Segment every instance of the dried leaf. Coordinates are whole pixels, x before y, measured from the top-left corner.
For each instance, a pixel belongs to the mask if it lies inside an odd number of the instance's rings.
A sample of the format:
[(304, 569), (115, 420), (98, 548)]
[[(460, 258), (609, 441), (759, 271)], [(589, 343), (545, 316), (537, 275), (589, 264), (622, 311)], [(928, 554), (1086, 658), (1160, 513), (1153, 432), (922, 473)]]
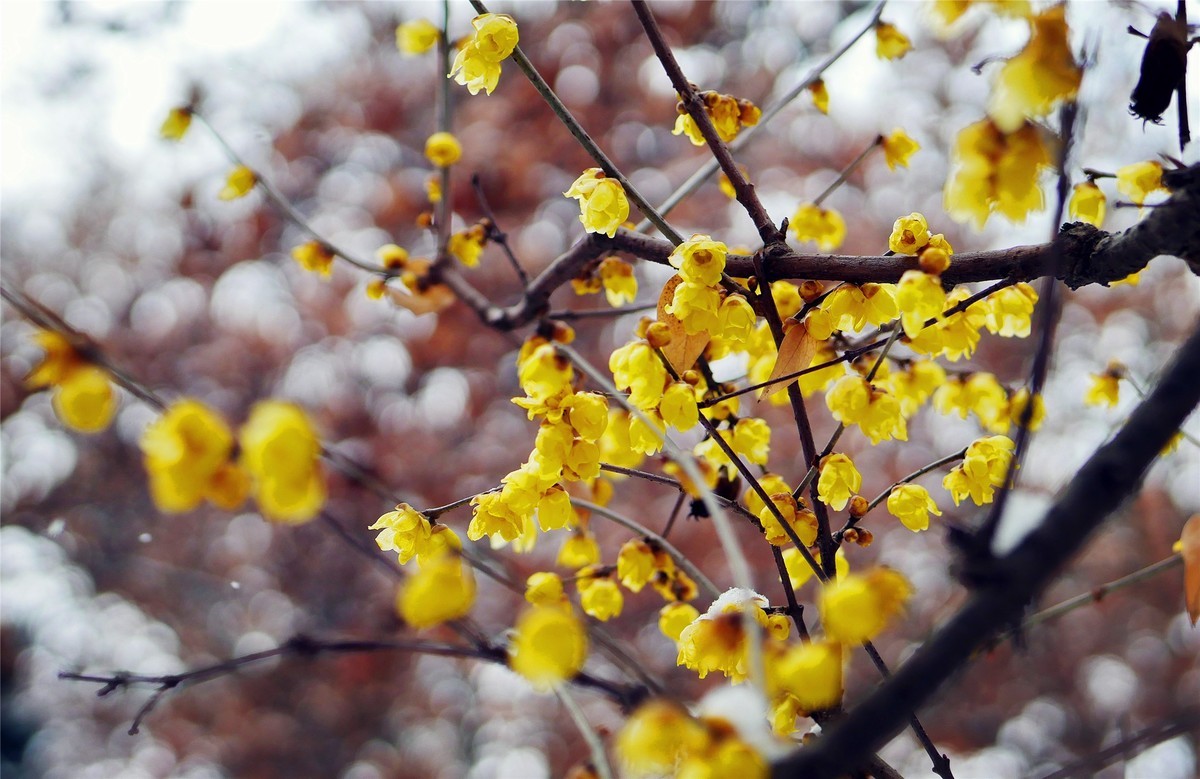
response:
[(1184, 565), (1184, 589), (1186, 609), (1193, 627), (1200, 618), (1200, 513), (1192, 516), (1185, 524), (1181, 536), (1181, 553)]
[(683, 324), (679, 319), (665, 310), (672, 302), (676, 288), (682, 281), (682, 277), (676, 274), (665, 283), (659, 298), (657, 308), (657, 319), (667, 325), (671, 337), (669, 343), (661, 349), (663, 354), (677, 374), (681, 374), (692, 367), (701, 355), (711, 339), (711, 334), (706, 331), (691, 335), (687, 334)]
[[(773, 381), (781, 376), (799, 371), (809, 367), (816, 352), (818, 343), (809, 333), (805, 324), (797, 322), (787, 330), (780, 345), (775, 365), (767, 381)], [(786, 387), (791, 381), (769, 386), (759, 389), (758, 397), (760, 401), (765, 395), (772, 394)]]

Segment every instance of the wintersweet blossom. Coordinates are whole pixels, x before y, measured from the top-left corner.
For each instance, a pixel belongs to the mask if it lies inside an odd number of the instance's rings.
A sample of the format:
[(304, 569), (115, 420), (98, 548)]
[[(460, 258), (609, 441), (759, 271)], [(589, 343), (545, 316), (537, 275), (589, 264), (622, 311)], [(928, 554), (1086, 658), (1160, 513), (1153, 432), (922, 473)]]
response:
[(422, 561), (417, 571), (405, 581), (398, 592), (396, 602), (397, 612), (408, 625), (416, 629), (427, 628), (466, 616), (474, 604), (476, 587), (473, 573), (457, 553), (447, 552)]
[(475, 33), (461, 44), (448, 75), (458, 83), (467, 87), (473, 96), (483, 89), (489, 96), (497, 85), (501, 70), (501, 62), (514, 52), (519, 39), (519, 34), (515, 20), (509, 15), (488, 13), (477, 16), (471, 21)]
[(462, 157), (462, 149), (461, 145), (455, 136), (448, 132), (441, 131), (434, 133), (427, 138), (424, 149), (425, 156), (432, 164), (439, 168), (446, 168), (457, 162)]
[(43, 359), (35, 366), (25, 379), (26, 386), (31, 388), (54, 387), (51, 402), (56, 415), (67, 426), (84, 433), (96, 433), (108, 427), (116, 411), (116, 397), (109, 372), (86, 361), (69, 339), (57, 332), (49, 330), (38, 330), (32, 338), (45, 352)]
[(838, 248), (846, 237), (846, 225), (844, 219), (836, 210), (824, 208), (811, 203), (803, 203), (797, 209), (789, 223), (790, 228), (797, 241), (814, 241), (821, 251), (830, 252)]
[(605, 292), (606, 299), (610, 306), (615, 307), (631, 303), (637, 298), (638, 284), (632, 265), (615, 256), (606, 258), (600, 263), (598, 274)]
[(184, 512), (196, 508), (208, 495), (221, 486), (222, 471), (229, 466), (235, 438), (225, 421), (215, 412), (199, 401), (184, 399), (174, 403), (146, 428), (140, 440), (144, 464), (148, 474), (151, 497), (159, 509), (166, 512)]
[(992, 213), (1000, 213), (1014, 222), (1022, 222), (1030, 212), (1042, 208), (1044, 200), (1038, 181), (1041, 171), (1051, 166), (1051, 158), (1037, 127), (1028, 122), (1005, 134), (992, 120), (986, 119), (963, 128), (957, 137), (953, 154), (954, 169), (945, 186), (944, 203), (947, 212), (958, 221), (973, 221), (980, 230)]
[(190, 127), (194, 112), (191, 107), (184, 106), (174, 108), (170, 110), (160, 129), (160, 136), (168, 140), (177, 141), (182, 139)]
[(893, 60), (901, 58), (912, 49), (912, 44), (908, 37), (889, 22), (880, 21), (875, 25), (876, 45), (876, 54), (879, 59)]
[(1068, 203), (1068, 211), (1072, 217), (1099, 228), (1103, 223), (1106, 211), (1106, 197), (1094, 181), (1089, 180), (1075, 185)]
[(895, 170), (897, 166), (908, 168), (911, 156), (920, 150), (920, 145), (902, 129), (897, 126), (890, 134), (883, 136), (880, 142), (884, 152), (886, 163), (890, 170)]
[(228, 175), (224, 187), (219, 191), (218, 196), (221, 200), (233, 200), (243, 197), (253, 190), (258, 181), (257, 175), (248, 167), (244, 165), (237, 165)]
[(823, 458), (819, 466), (818, 495), (821, 501), (835, 510), (839, 511), (845, 508), (851, 497), (858, 492), (862, 484), (862, 477), (848, 456), (841, 453), (833, 453)]
[(589, 168), (578, 177), (564, 195), (578, 200), (581, 211), (580, 220), (588, 232), (599, 233), (614, 237), (618, 227), (629, 218), (629, 206), (624, 189), (619, 181), (606, 177), (601, 168)]
[(368, 529), (380, 531), (375, 541), (382, 551), (397, 551), (400, 565), (405, 564), (414, 557), (424, 553), (432, 536), (431, 525), (427, 517), (405, 502), (396, 506), (395, 510), (384, 514)]
[(311, 240), (292, 249), (291, 256), (301, 267), (308, 271), (315, 272), (324, 277), (329, 277), (332, 272), (332, 267), (335, 255), (331, 248), (318, 240)]
[(397, 48), (403, 53), (411, 55), (420, 54), (430, 50), (436, 45), (440, 34), (440, 29), (427, 19), (418, 19), (398, 25), (395, 35)]
[(326, 489), (319, 463), (321, 446), (311, 422), (303, 411), (294, 404), (277, 401), (262, 401), (252, 409), (249, 419), (239, 432), (242, 462), (252, 479), (253, 493), (264, 515), (273, 520), (288, 523), (301, 523), (312, 519), (325, 503)]
[(914, 212), (906, 216), (901, 217), (895, 220), (892, 232), (889, 238), (889, 247), (894, 253), (914, 255), (929, 242), (931, 234), (925, 217), (921, 213)]
[(851, 574), (837, 581), (824, 583), (817, 603), (827, 636), (835, 641), (844, 644), (856, 644), (873, 639), (902, 608), (912, 592), (911, 584), (899, 572), (886, 568), (876, 568), (861, 575)]
[(1007, 61), (999, 72), (989, 107), (989, 113), (1002, 132), (1014, 132), (1028, 119), (1045, 116), (1058, 102), (1074, 98), (1080, 87), (1082, 71), (1075, 61), (1069, 43), (1065, 4), (1058, 4), (1028, 19), (1031, 33), (1029, 41), (1021, 52)]
[(1124, 166), (1117, 169), (1116, 174), (1118, 191), (1127, 196), (1135, 204), (1141, 206), (1150, 194), (1160, 190), (1167, 191), (1162, 182), (1163, 167), (1160, 162), (1153, 161), (1145, 161)]
[(894, 516), (898, 518), (905, 527), (914, 532), (919, 532), (929, 527), (929, 513), (939, 516), (943, 514), (925, 488), (919, 485), (909, 483), (898, 485), (887, 497), (887, 509)]
[(535, 606), (523, 612), (516, 623), (509, 651), (509, 663), (511, 668), (531, 682), (538, 689), (546, 690), (572, 678), (582, 669), (587, 656), (588, 641), (585, 626), (570, 608), (555, 606)]

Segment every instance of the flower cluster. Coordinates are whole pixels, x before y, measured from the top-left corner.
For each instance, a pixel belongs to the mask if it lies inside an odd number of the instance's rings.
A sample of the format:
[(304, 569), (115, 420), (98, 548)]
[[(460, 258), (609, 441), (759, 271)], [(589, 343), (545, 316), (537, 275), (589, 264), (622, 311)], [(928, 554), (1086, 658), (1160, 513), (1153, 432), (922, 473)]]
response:
[(645, 703), (630, 715), (617, 737), (616, 748), (625, 775), (633, 777), (665, 776), (688, 777), (706, 777), (710, 779), (765, 779), (769, 773), (767, 759), (739, 737), (735, 728), (727, 720), (711, 717), (694, 717), (676, 703), (656, 699)]
[(45, 353), (42, 359), (26, 377), (25, 382), (30, 389), (53, 387), (52, 405), (57, 416), (66, 425), (81, 432), (92, 433), (101, 431), (108, 427), (116, 411), (116, 395), (108, 371), (87, 361), (71, 340), (56, 331), (40, 330), (33, 335), (33, 340)]
[(697, 234), (675, 247), (668, 259), (670, 264), (678, 270), (681, 281), (674, 289), (674, 296), (664, 310), (681, 321), (688, 335), (704, 332), (712, 334), (719, 330), (719, 311), (721, 307), (721, 290), (719, 285), (724, 269), (728, 250), (724, 243), (712, 240), (708, 235)]
[(501, 62), (511, 55), (518, 43), (519, 35), (515, 21), (510, 15), (488, 13), (477, 16), (472, 20), (473, 34), (461, 42), (449, 74), (458, 83), (467, 87), (472, 96), (483, 90), (490, 95), (497, 85), (501, 72)]
[(887, 390), (873, 385), (864, 378), (856, 374), (845, 376), (836, 382), (826, 393), (826, 403), (834, 418), (846, 425), (857, 424), (875, 445), (887, 439), (907, 440), (907, 429), (906, 420), (899, 400)]
[[(705, 113), (709, 116), (718, 135), (723, 142), (728, 143), (736, 137), (744, 126), (752, 126), (757, 124), (763, 112), (750, 101), (708, 90), (698, 94), (703, 101)], [(678, 135), (685, 134), (694, 146), (705, 146), (705, 140), (694, 120), (681, 100), (677, 105), (677, 120), (671, 134)]]
[(255, 405), (239, 436), (242, 465), (250, 475), (252, 492), (262, 511), (269, 519), (287, 523), (301, 523), (312, 519), (324, 504), (326, 497), (325, 483), (319, 464), (321, 444), (307, 415), (297, 405), (279, 401), (264, 401)]
[(975, 440), (967, 449), (962, 463), (944, 477), (943, 486), (950, 492), (956, 506), (967, 496), (977, 505), (984, 505), (993, 502), (994, 488), (1002, 485), (1007, 476), (1014, 446), (1013, 441), (1005, 436), (997, 435)]

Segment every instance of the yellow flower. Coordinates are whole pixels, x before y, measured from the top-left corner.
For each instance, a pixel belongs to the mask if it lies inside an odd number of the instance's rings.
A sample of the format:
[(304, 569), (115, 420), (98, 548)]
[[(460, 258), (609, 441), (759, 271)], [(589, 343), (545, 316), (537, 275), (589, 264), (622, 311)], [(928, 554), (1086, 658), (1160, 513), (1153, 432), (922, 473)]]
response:
[(589, 168), (582, 173), (563, 195), (577, 199), (581, 210), (580, 220), (588, 232), (599, 233), (614, 237), (618, 227), (629, 218), (629, 205), (622, 185), (614, 179), (607, 178), (601, 168)]
[(986, 319), (985, 324), (989, 332), (1005, 337), (1025, 338), (1029, 335), (1031, 328), (1031, 317), (1039, 296), (1032, 286), (1024, 282), (1013, 285), (997, 291), (985, 300)]
[(457, 162), (462, 157), (462, 148), (456, 137), (448, 132), (436, 132), (428, 137), (425, 144), (425, 156), (432, 164), (439, 168), (446, 168)]
[(431, 537), (431, 525), (427, 517), (414, 509), (406, 502), (397, 505), (395, 510), (384, 514), (368, 529), (381, 531), (375, 540), (381, 550), (397, 552), (400, 564), (405, 564), (414, 557), (425, 554), (427, 545)]
[(440, 35), (440, 30), (432, 23), (425, 19), (420, 19), (400, 24), (396, 29), (396, 45), (401, 52), (411, 55), (420, 54), (430, 50), (436, 45)]
[(907, 216), (898, 218), (894, 223), (892, 232), (889, 238), (889, 247), (894, 253), (914, 255), (928, 243), (931, 235), (925, 218), (921, 213), (914, 212)]
[(887, 499), (887, 510), (900, 520), (905, 527), (914, 532), (919, 532), (929, 527), (929, 514), (943, 515), (925, 488), (914, 484), (902, 484), (892, 490)]
[(267, 519), (288, 523), (299, 523), (309, 521), (325, 504), (326, 490), (319, 464), (321, 446), (311, 423), (303, 411), (294, 404), (277, 401), (266, 401), (257, 403), (239, 434), (242, 462), (252, 478), (254, 496)]
[(567, 601), (562, 580), (558, 574), (551, 572), (536, 572), (528, 577), (524, 597), (527, 602), (535, 606), (555, 606), (566, 605)]
[(616, 738), (615, 751), (627, 772), (633, 776), (660, 775), (678, 775), (675, 770), (681, 756), (704, 750), (709, 739), (704, 727), (687, 713), (679, 704), (665, 700), (650, 700), (642, 705), (629, 716)]
[(599, 276), (604, 288), (606, 299), (610, 306), (616, 307), (633, 302), (636, 298), (638, 290), (638, 285), (633, 266), (617, 257), (607, 257), (600, 264), (598, 271)]
[(694, 389), (685, 382), (674, 382), (666, 388), (659, 406), (659, 413), (667, 424), (681, 431), (689, 430), (698, 423), (699, 415)]
[(632, 592), (639, 592), (650, 580), (656, 569), (656, 556), (654, 551), (646, 540), (641, 538), (636, 538), (628, 541), (622, 546), (618, 554), (617, 563), (617, 575), (623, 585)]
[(920, 360), (908, 363), (904, 370), (891, 372), (886, 379), (887, 386), (900, 403), (902, 415), (911, 417), (921, 405), (929, 398), (932, 393), (946, 381), (945, 371), (938, 363), (928, 360)]
[(895, 60), (901, 58), (912, 49), (911, 40), (890, 23), (881, 21), (875, 25), (876, 45), (876, 54), (879, 59)]
[(881, 143), (885, 157), (885, 161), (890, 170), (895, 170), (897, 166), (908, 167), (910, 157), (920, 149), (920, 145), (902, 129), (897, 126), (889, 135), (883, 136)]
[(458, 83), (466, 86), (473, 96), (483, 89), (490, 95), (497, 85), (501, 70), (500, 62), (511, 54), (520, 40), (516, 22), (509, 15), (488, 13), (475, 17), (472, 22), (475, 32), (459, 49), (449, 74)]
[(1084, 397), (1085, 404), (1091, 406), (1105, 405), (1110, 408), (1115, 407), (1119, 401), (1119, 391), (1120, 381), (1124, 376), (1125, 369), (1121, 364), (1114, 361), (1108, 367), (1104, 373), (1091, 375), (1091, 383)]
[(466, 230), (451, 234), (447, 244), (447, 251), (467, 267), (477, 267), (480, 261), (486, 241), (486, 233), (478, 224)]
[(943, 485), (951, 494), (956, 506), (967, 496), (977, 505), (986, 505), (994, 500), (994, 487), (1002, 485), (1006, 478), (1014, 446), (1010, 438), (1000, 435), (975, 440), (967, 449), (962, 463), (951, 471), (943, 480)]
[(613, 374), (615, 384), (620, 390), (630, 391), (630, 402), (643, 411), (657, 408), (663, 395), (664, 389), (669, 379), (666, 369), (657, 355), (649, 345), (642, 341), (635, 341), (618, 348), (611, 353), (608, 366)]
[(844, 240), (846, 233), (846, 227), (844, 219), (836, 210), (819, 207), (812, 203), (803, 203), (798, 208), (790, 221), (789, 225), (797, 241), (814, 241), (821, 251), (830, 252), (838, 248)]
[(682, 113), (677, 115), (676, 121), (672, 131), (672, 135), (685, 135), (694, 146), (703, 146), (706, 142), (698, 126), (692, 116), (688, 113)]
[(34, 389), (49, 386), (55, 386), (52, 403), (55, 413), (64, 424), (80, 432), (93, 433), (107, 428), (116, 411), (116, 398), (109, 372), (86, 362), (68, 339), (56, 331), (38, 330), (32, 338), (45, 352), (44, 357), (25, 379), (26, 386)]
[(334, 258), (334, 253), (329, 247), (317, 240), (311, 240), (292, 249), (291, 257), (306, 270), (317, 273), (326, 278), (331, 275)]
[(818, 79), (809, 86), (814, 105), (822, 114), (828, 114), (829, 106), (829, 94), (825, 83), (823, 79)]
[(516, 22), (510, 15), (487, 13), (475, 17), (471, 22), (475, 30), (473, 44), (478, 49), (478, 55), (490, 61), (499, 62), (511, 55), (520, 40)]
[(553, 344), (545, 342), (535, 344), (527, 342), (532, 347), (527, 354), (524, 348), (518, 362), (518, 376), (521, 387), (530, 398), (543, 401), (570, 392), (573, 378), (573, 369), (570, 362), (560, 354)]
[(407, 624), (416, 629), (427, 628), (466, 616), (474, 603), (476, 589), (474, 575), (457, 554), (445, 553), (422, 561), (416, 573), (407, 579), (398, 592), (396, 602), (398, 613)]
[(607, 398), (597, 393), (579, 392), (567, 396), (561, 404), (567, 421), (577, 436), (588, 442), (597, 442), (604, 433), (609, 423), (609, 411)]
[[(750, 101), (709, 90), (700, 93), (705, 109), (719, 137), (723, 142), (728, 143), (734, 139), (743, 127), (757, 124), (762, 114), (761, 110)], [(672, 133), (674, 135), (685, 135), (694, 146), (703, 146), (706, 142), (696, 122), (679, 103), (679, 112)]]
[[(805, 546), (809, 546), (815, 542), (818, 530), (816, 515), (805, 504), (801, 504), (788, 492), (775, 492), (770, 496), (775, 507), (783, 519)], [(785, 529), (770, 508), (764, 506), (757, 514), (763, 529), (766, 540), (771, 544), (778, 547), (786, 547), (791, 543), (790, 538)]]
[(1089, 180), (1078, 184), (1074, 186), (1068, 205), (1068, 209), (1071, 216), (1099, 228), (1103, 223), (1106, 211), (1106, 197), (1094, 181)]
[(866, 380), (856, 374), (844, 376), (827, 391), (825, 401), (834, 419), (847, 425), (856, 423), (863, 418), (871, 401), (871, 386)]
[(753, 308), (743, 296), (738, 294), (730, 294), (722, 300), (718, 313), (718, 331), (721, 338), (738, 348), (749, 340), (757, 320), (757, 315)]
[(80, 432), (95, 433), (106, 429), (114, 416), (116, 408), (116, 398), (110, 379), (110, 373), (94, 365), (84, 365), (72, 371), (56, 388), (51, 400), (55, 413), (64, 424)]
[(924, 326), (925, 321), (932, 318), (938, 318), (946, 308), (946, 294), (938, 276), (930, 275), (918, 270), (909, 270), (904, 273), (897, 287), (896, 300), (905, 334), (911, 337), (916, 335)]
[(706, 332), (711, 333), (719, 329), (719, 312), (721, 301), (720, 292), (717, 287), (700, 284), (685, 280), (675, 287), (671, 302), (665, 308), (666, 312), (675, 316), (681, 321), (687, 334), (692, 335)]
[(788, 647), (784, 654), (767, 668), (773, 686), (785, 691), (797, 701), (795, 714), (813, 712), (831, 708), (841, 700), (843, 683), (843, 661), (842, 648), (833, 642), (825, 641), (812, 641)]
[(600, 556), (599, 546), (594, 536), (586, 531), (575, 531), (563, 544), (557, 556), (556, 564), (561, 567), (571, 569), (577, 569), (596, 564)]
[(766, 422), (759, 418), (741, 418), (734, 427), (731, 446), (735, 453), (739, 454), (749, 463), (763, 465), (767, 462), (769, 451), (771, 432), (770, 428)]
[(576, 583), (580, 596), (581, 607), (585, 613), (600, 621), (605, 621), (621, 613), (624, 603), (623, 596), (616, 582), (610, 576), (596, 575), (595, 566), (589, 566), (580, 571), (577, 576)]
[(658, 624), (661, 632), (670, 639), (677, 642), (682, 631), (699, 616), (698, 610), (693, 606), (687, 603), (678, 601), (666, 604), (660, 611)]
[(538, 689), (546, 690), (572, 678), (581, 670), (587, 657), (588, 642), (586, 628), (570, 609), (550, 606), (535, 606), (524, 611), (517, 621), (509, 652), (511, 668), (531, 682)]
[(1038, 179), (1042, 170), (1051, 166), (1051, 159), (1036, 126), (1028, 122), (1010, 133), (1003, 133), (989, 118), (963, 128), (957, 137), (953, 154), (954, 170), (945, 187), (944, 204), (947, 211), (954, 219), (961, 221), (973, 220), (980, 230), (992, 212), (998, 212), (1014, 222), (1022, 222), (1030, 212), (1042, 208), (1044, 202)]
[(163, 123), (160, 129), (160, 134), (163, 138), (177, 142), (183, 138), (190, 126), (194, 113), (192, 108), (186, 106), (171, 109)]
[(441, 202), (442, 198), (442, 190), (440, 178), (440, 174), (434, 173), (426, 178), (424, 185), (428, 201), (432, 204), (437, 204)]
[(709, 235), (695, 234), (687, 240), (675, 247), (668, 258), (671, 265), (677, 269), (685, 281), (704, 286), (714, 286), (719, 283), (725, 266), (728, 249), (724, 243), (712, 240)]
[(1127, 196), (1135, 204), (1139, 206), (1143, 205), (1147, 197), (1155, 191), (1168, 191), (1162, 184), (1162, 177), (1163, 169), (1160, 163), (1153, 161), (1146, 161), (1121, 167), (1116, 171), (1118, 191)]
[(1068, 29), (1065, 19), (1065, 5), (1058, 4), (1035, 16), (1029, 18), (1031, 37), (1025, 48), (1006, 63), (1000, 71), (995, 88), (992, 93), (989, 112), (1002, 132), (1014, 132), (1029, 118), (1045, 116), (1059, 101), (1072, 99), (1077, 93), (1081, 82), (1082, 71), (1075, 62), (1068, 41)]
[(182, 512), (194, 509), (206, 497), (230, 460), (234, 442), (232, 432), (221, 417), (199, 401), (187, 399), (175, 402), (143, 432), (140, 442), (145, 467), (148, 473), (152, 498), (159, 509), (166, 512)]
[(538, 525), (545, 531), (559, 531), (564, 528), (574, 527), (576, 521), (575, 508), (571, 506), (571, 497), (560, 486), (552, 486), (538, 502)]
[(845, 508), (851, 497), (858, 492), (862, 484), (862, 477), (848, 456), (841, 453), (834, 453), (823, 458), (819, 466), (818, 495), (821, 501), (835, 510), (839, 511)]
[(912, 592), (912, 586), (899, 572), (886, 568), (876, 568), (862, 575), (851, 574), (835, 582), (829, 582), (822, 587), (818, 602), (822, 623), (829, 638), (841, 644), (855, 644), (870, 640), (883, 631), (890, 619), (900, 611)]
[(901, 412), (901, 403), (885, 390), (872, 389), (869, 407), (858, 423), (863, 433), (869, 437), (873, 445), (885, 440), (907, 440), (907, 423)]
[[(807, 561), (796, 547), (789, 547), (784, 549), (782, 553), (791, 584), (794, 590), (798, 590), (814, 577), (814, 571)], [(845, 549), (843, 545), (835, 555), (835, 577), (840, 580), (849, 573), (850, 566), (845, 554)], [(816, 562), (820, 563), (820, 552), (814, 549), (813, 556)]]
[(881, 325), (894, 319), (898, 313), (895, 285), (868, 283), (861, 286), (846, 284), (834, 290), (821, 304), (821, 308), (827, 312), (836, 323), (836, 329), (846, 331), (852, 330), (859, 331), (868, 325)]
[(231, 200), (238, 199), (246, 195), (254, 188), (258, 181), (257, 176), (251, 169), (244, 165), (238, 165), (228, 175), (225, 186), (218, 192), (218, 197), (223, 200)]
[(402, 247), (394, 244), (386, 244), (376, 251), (376, 256), (383, 268), (387, 270), (392, 271), (403, 269), (407, 264), (409, 257), (408, 251)]

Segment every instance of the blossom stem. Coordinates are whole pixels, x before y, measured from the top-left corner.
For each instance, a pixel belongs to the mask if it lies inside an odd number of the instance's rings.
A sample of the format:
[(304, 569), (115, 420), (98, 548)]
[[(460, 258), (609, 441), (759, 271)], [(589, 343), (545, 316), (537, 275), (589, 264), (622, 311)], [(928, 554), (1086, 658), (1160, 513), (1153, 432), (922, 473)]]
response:
[(583, 710), (570, 691), (564, 687), (557, 687), (554, 692), (567, 710), (584, 740), (588, 745), (591, 756), (592, 766), (600, 779), (613, 779), (613, 772), (608, 760), (604, 745), (595, 728), (589, 723)]

